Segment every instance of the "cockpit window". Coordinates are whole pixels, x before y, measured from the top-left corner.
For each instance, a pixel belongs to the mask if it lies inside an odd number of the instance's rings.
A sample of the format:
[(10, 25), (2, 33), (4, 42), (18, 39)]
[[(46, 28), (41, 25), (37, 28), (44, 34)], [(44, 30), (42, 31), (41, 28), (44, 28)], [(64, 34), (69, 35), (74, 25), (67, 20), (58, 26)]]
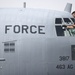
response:
[(75, 19), (73, 18), (70, 19), (74, 22), (75, 25)]
[(67, 23), (67, 24), (71, 23), (71, 20), (68, 18), (62, 18), (65, 20), (63, 21)]
[(55, 20), (55, 24), (62, 24), (62, 18), (56, 18)]
[[(75, 25), (74, 26), (73, 21), (75, 23), (74, 18), (56, 18), (55, 21), (56, 26), (55, 24), (56, 32), (57, 36), (75, 36)], [(63, 23), (62, 24), (62, 22), (63, 22)], [(59, 26), (59, 24), (60, 24), (60, 25)]]
[(69, 29), (68, 26), (64, 25), (60, 26), (62, 25), (58, 26), (55, 26), (56, 30), (57, 36), (75, 36), (75, 28), (71, 26), (70, 27)]
[(58, 36), (64, 36), (64, 31), (62, 27), (63, 26), (55, 26), (56, 30), (57, 37)]

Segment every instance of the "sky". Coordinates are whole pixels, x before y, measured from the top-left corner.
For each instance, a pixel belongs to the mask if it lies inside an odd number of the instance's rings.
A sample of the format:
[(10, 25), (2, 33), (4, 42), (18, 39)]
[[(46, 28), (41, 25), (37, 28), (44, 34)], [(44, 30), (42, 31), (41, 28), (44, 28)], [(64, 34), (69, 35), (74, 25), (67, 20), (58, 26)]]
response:
[(72, 3), (73, 7), (72, 5), (72, 11), (74, 11), (75, 9), (75, 0), (0, 0), (0, 8), (23, 8), (23, 2), (26, 2), (26, 8), (34, 8), (47, 9), (55, 10), (64, 11), (64, 9), (67, 3)]

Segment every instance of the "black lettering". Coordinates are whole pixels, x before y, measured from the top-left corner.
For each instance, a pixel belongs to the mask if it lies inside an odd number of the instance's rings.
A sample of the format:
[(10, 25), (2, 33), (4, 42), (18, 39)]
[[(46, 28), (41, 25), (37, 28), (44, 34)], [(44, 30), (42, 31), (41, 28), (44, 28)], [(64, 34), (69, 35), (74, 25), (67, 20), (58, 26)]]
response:
[[(30, 26), (30, 31), (33, 35), (34, 34), (38, 32), (33, 29), (34, 28), (38, 28), (34, 25)], [(33, 32), (33, 30), (34, 30), (34, 31)]]
[(69, 65), (68, 65), (67, 69), (73, 69), (73, 65), (71, 64)]
[(43, 32), (43, 28), (45, 28), (45, 26), (38, 26), (38, 33), (41, 34), (45, 34), (45, 32)]
[(7, 34), (7, 30), (9, 30), (8, 26), (9, 27), (12, 27), (12, 25), (6, 25), (5, 28), (5, 34)]
[(65, 69), (65, 65), (63, 64), (64, 65), (61, 64), (59, 65), (57, 65), (56, 68), (59, 69)]
[(59, 61), (68, 61), (70, 57), (68, 56), (59, 56)]
[(14, 29), (14, 33), (19, 33), (20, 31), (20, 26), (19, 25), (15, 25), (13, 31)]
[[(35, 33), (41, 34), (45, 34), (44, 30), (45, 26), (41, 26), (31, 25), (32, 26), (24, 25), (19, 26), (21, 25), (14, 25), (12, 31), (13, 29), (13, 33), (29, 33), (30, 32), (32, 34), (37, 34)], [(9, 28), (13, 26), (11, 25), (6, 25), (5, 28), (5, 34), (6, 34), (9, 32), (7, 31), (11, 29)]]
[(26, 25), (22, 25), (22, 33), (24, 33), (24, 30), (27, 34), (28, 32), (28, 26)]

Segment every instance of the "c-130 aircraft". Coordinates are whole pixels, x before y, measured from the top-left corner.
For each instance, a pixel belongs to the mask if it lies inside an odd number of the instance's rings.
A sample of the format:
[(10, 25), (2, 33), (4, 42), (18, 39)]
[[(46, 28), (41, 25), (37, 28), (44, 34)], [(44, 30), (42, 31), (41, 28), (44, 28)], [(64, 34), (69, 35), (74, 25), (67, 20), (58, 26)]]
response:
[(41, 9), (33, 9), (29, 8), (17, 9), (0, 9), (0, 75), (75, 75), (75, 40), (74, 33), (70, 32), (62, 25), (70, 25), (74, 24), (74, 19), (71, 14), (71, 10), (72, 4), (68, 3), (67, 4), (65, 8), (65, 11), (60, 11)]

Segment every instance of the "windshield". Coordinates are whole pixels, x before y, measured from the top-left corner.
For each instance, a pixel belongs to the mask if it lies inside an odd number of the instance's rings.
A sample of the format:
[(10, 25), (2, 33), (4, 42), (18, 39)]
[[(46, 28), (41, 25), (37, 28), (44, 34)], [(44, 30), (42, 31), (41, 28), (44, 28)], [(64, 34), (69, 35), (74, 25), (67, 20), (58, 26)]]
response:
[(71, 20), (68, 18), (63, 18), (64, 22), (68, 24), (71, 24)]
[(75, 19), (73, 18), (70, 19), (73, 21), (74, 25), (75, 23)]

